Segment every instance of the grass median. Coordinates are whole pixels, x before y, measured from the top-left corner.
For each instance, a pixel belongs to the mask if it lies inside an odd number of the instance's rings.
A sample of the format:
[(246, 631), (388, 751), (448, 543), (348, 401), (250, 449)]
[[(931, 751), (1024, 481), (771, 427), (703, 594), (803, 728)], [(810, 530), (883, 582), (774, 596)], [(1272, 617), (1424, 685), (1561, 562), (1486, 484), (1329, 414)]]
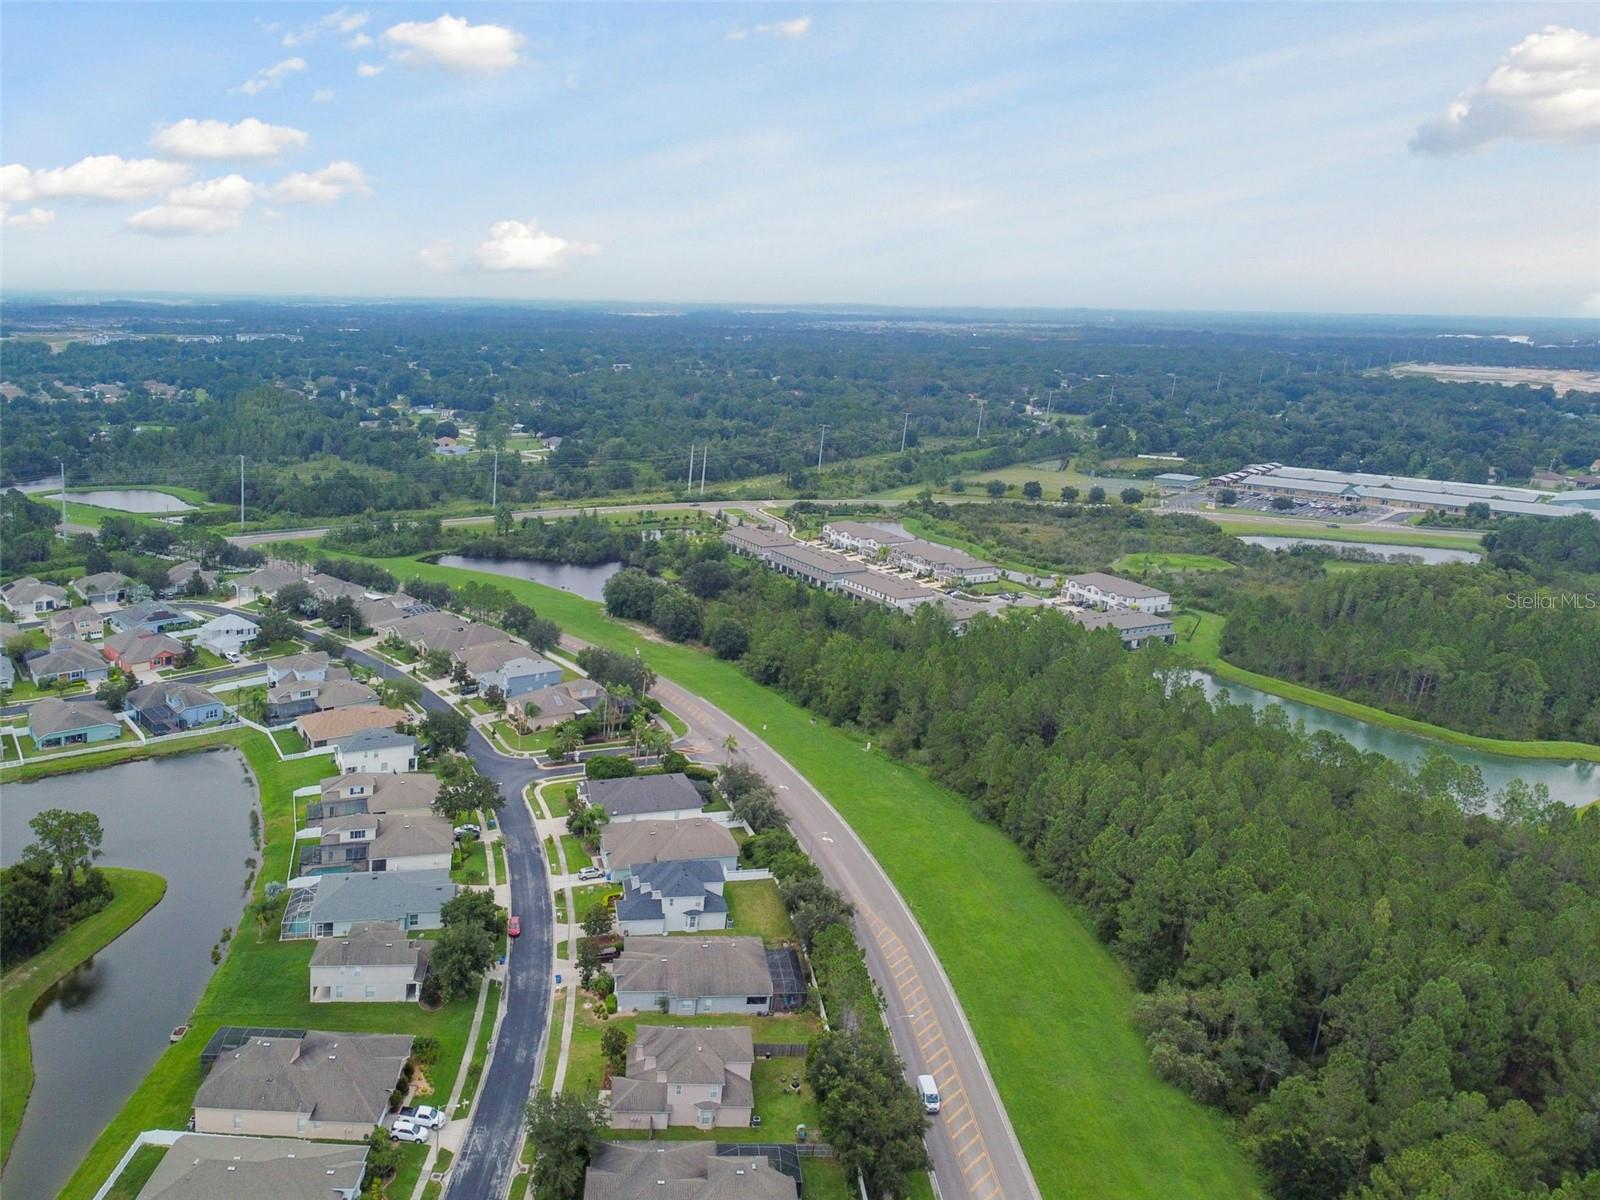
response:
[(41, 996), (63, 976), (108, 945), (143, 917), (162, 897), (167, 886), (163, 877), (149, 872), (113, 867), (100, 868), (112, 887), (112, 899), (106, 907), (76, 924), (44, 950), (11, 968), (0, 979), (0, 1095), (0, 1162), (5, 1161), (18, 1132), (33, 1083), (28, 1023), (30, 1011)]
[[(446, 1098), (465, 1052), (477, 995), (458, 1000), (431, 1014), (412, 1004), (309, 1002), (308, 972), (314, 941), (278, 942), (276, 929), (266, 929), (258, 942), (256, 929), (242, 922), (223, 962), (211, 978), (194, 1011), (188, 1036), (165, 1052), (95, 1143), (60, 1195), (66, 1200), (90, 1200), (142, 1129), (185, 1127), (200, 1081), (198, 1054), (219, 1026), (232, 1025), (318, 1029), (354, 1033), (405, 1033), (437, 1037), (441, 1049), (428, 1074), (440, 1100)], [(264, 734), (233, 729), (219, 738), (243, 752), (260, 790), (265, 843), (254, 895), (261, 896), (268, 881), (284, 879), (293, 845), (292, 791), (317, 782), (329, 769), (325, 758), (281, 762)]]
[(1037, 1181), (1051, 1192), (1141, 1198), (1259, 1196), (1262, 1190), (1226, 1119), (1157, 1079), (1130, 1018), (1134, 990), (1125, 972), (1073, 909), (1041, 880), (1018, 848), (997, 829), (978, 820), (958, 797), (905, 764), (864, 748), (861, 738), (822, 723), (727, 663), (692, 648), (660, 643), (606, 617), (598, 604), (530, 582), (396, 558), (374, 560), (402, 579), (414, 577), (457, 583), (473, 580), (509, 590), (574, 636), (624, 652), (638, 650), (658, 673), (691, 690), (753, 728), (830, 799), (882, 863), (922, 926), (957, 990)]

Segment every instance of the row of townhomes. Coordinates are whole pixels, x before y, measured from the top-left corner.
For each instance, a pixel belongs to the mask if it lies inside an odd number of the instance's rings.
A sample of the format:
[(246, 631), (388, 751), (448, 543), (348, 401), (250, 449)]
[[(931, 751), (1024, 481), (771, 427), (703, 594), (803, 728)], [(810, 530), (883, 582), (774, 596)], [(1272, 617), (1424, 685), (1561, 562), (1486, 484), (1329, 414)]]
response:
[(821, 544), (798, 541), (779, 531), (759, 525), (742, 523), (727, 530), (722, 540), (737, 553), (761, 560), (772, 568), (828, 590), (909, 613), (926, 604), (938, 604), (958, 627), (982, 612), (997, 615), (1010, 606), (1056, 607), (1088, 629), (1111, 629), (1131, 649), (1153, 640), (1172, 642), (1171, 596), (1162, 590), (1101, 572), (1065, 576), (1055, 596), (1038, 596), (1039, 585), (1047, 581), (1029, 577), (1027, 594), (982, 595), (970, 589), (1001, 583), (1007, 572), (962, 550), (919, 538), (892, 522), (837, 520), (822, 525)]

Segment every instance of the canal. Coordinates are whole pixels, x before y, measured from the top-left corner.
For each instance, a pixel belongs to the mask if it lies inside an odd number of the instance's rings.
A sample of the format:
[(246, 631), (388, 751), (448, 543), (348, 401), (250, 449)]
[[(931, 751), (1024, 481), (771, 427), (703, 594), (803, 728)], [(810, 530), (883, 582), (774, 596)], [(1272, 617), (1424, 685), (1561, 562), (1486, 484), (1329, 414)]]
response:
[(33, 836), (26, 822), (47, 808), (96, 812), (104, 829), (102, 864), (143, 869), (162, 875), (168, 884), (163, 899), (133, 927), (50, 989), (29, 1016), (35, 1082), (23, 1121), (0, 1180), (7, 1198), (54, 1197), (168, 1045), (171, 1029), (187, 1021), (213, 970), (209, 954), (225, 926), (238, 927), (245, 899), (246, 859), (255, 854), (248, 818), (256, 803), (256, 785), (241, 756), (231, 750), (151, 760), (6, 786), (0, 798), (0, 844), (6, 864), (16, 861)]
[[(193, 511), (193, 506), (181, 499), (168, 493), (145, 489), (105, 489), (81, 492), (68, 492), (67, 497), (69, 502), (130, 513), (145, 514), (158, 514)], [(48, 500), (60, 503), (61, 496), (59, 491)]]
[(441, 566), (471, 570), (535, 582), (574, 594), (596, 602), (603, 602), (603, 589), (605, 582), (623, 568), (621, 562), (587, 565), (553, 563), (527, 559), (503, 559), (475, 558), (458, 555), (445, 555), (435, 560)]
[(1434, 565), (1449, 563), (1475, 563), (1481, 560), (1481, 553), (1473, 550), (1390, 544), (1279, 536), (1245, 536), (1238, 539), (1248, 544), (1274, 551), (1301, 546), (1324, 548), (1336, 553), (1344, 549), (1362, 550), (1391, 561), (1401, 557), (1419, 559), (1423, 564)]
[(1362, 751), (1376, 751), (1415, 768), (1431, 751), (1441, 750), (1456, 761), (1479, 769), (1491, 797), (1515, 779), (1546, 786), (1552, 798), (1574, 807), (1600, 799), (1600, 764), (1554, 759), (1527, 759), (1504, 756), (1439, 742), (1373, 724), (1296, 701), (1287, 700), (1241, 684), (1221, 682), (1198, 670), (1190, 675), (1203, 686), (1209, 697), (1225, 696), (1231, 702), (1248, 704), (1259, 711), (1271, 706), (1281, 708), (1292, 723), (1301, 722), (1309, 732), (1328, 731), (1346, 739)]

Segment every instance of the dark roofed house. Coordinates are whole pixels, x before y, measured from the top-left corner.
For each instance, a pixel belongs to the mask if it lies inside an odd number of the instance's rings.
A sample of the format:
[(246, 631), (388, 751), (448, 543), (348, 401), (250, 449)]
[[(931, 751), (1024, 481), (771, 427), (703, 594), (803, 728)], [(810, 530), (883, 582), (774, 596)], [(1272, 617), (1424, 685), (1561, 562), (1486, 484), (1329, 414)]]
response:
[(286, 679), (296, 679), (304, 681), (325, 681), (329, 676), (333, 661), (330, 655), (322, 651), (307, 651), (272, 660), (266, 663), (266, 667), (269, 686), (275, 686)]
[(187, 560), (170, 567), (166, 574), (166, 584), (162, 591), (163, 596), (177, 596), (186, 592), (191, 585), (193, 578), (198, 574), (207, 592), (216, 587), (219, 575), (217, 571), (202, 568), (198, 561)]
[(620, 882), (641, 865), (654, 862), (708, 860), (720, 863), (724, 870), (736, 869), (739, 848), (728, 828), (706, 816), (679, 820), (638, 820), (605, 825), (601, 838), (601, 859), (610, 879)]
[(303, 1135), (317, 1140), (364, 1141), (388, 1110), (388, 1100), (410, 1055), (412, 1039), (410, 1035), (363, 1035), (308, 1031), (299, 1036), (253, 1036), (244, 1045), (218, 1055), (195, 1097), (194, 1126), (195, 1132), (268, 1136)]
[(28, 730), (36, 748), (43, 749), (120, 739), (125, 727), (119, 718), (104, 705), (93, 699), (64, 700), (58, 697), (46, 697), (28, 707)]
[(80, 640), (53, 643), (48, 650), (31, 652), (24, 660), (24, 668), (35, 683), (42, 684), (47, 682), (66, 683), (76, 682), (99, 683), (109, 678), (109, 667), (100, 651)]
[(608, 779), (583, 779), (578, 784), (578, 794), (586, 803), (600, 805), (606, 812), (611, 823), (645, 819), (677, 820), (701, 815), (705, 801), (690, 779), (681, 773)]
[(356, 773), (398, 773), (415, 771), (418, 763), (418, 749), (416, 740), (413, 736), (385, 728), (375, 728), (361, 731), (334, 741), (336, 763), (341, 774)]
[(619, 1007), (623, 1011), (664, 1011), (672, 1015), (691, 1016), (713, 1014), (763, 1015), (770, 1011), (773, 983), (762, 940), (754, 937), (728, 936), (706, 938), (630, 937), (612, 967)]
[(422, 941), (409, 940), (400, 924), (392, 922), (355, 924), (344, 937), (319, 940), (310, 960), (310, 1002), (409, 1002), (418, 1000), (429, 963), (427, 947)]
[(441, 928), (441, 907), (457, 895), (458, 889), (450, 879), (448, 870), (395, 872), (360, 872), (319, 876), (307, 886), (292, 887), (281, 927), (282, 940), (346, 936), (359, 923), (396, 923), (409, 932)]
[(255, 1138), (184, 1134), (176, 1139), (140, 1191), (136, 1200), (354, 1200), (360, 1193), (368, 1152), (367, 1145), (322, 1143), (292, 1138)]
[(1172, 597), (1165, 591), (1102, 572), (1065, 576), (1062, 594), (1072, 602), (1102, 609), (1128, 609), (1153, 614), (1170, 612)]
[(725, 873), (719, 862), (704, 860), (656, 862), (639, 866), (628, 878), (625, 890), (617, 901), (616, 914), (619, 932), (626, 936), (726, 930), (730, 920), (728, 905), (724, 897)]
[(1171, 643), (1174, 639), (1174, 625), (1168, 617), (1127, 609), (1113, 609), (1106, 611), (1079, 611), (1070, 614), (1073, 620), (1087, 629), (1113, 629), (1127, 648), (1136, 649), (1147, 641), (1159, 640)]
[(762, 526), (744, 525), (731, 528), (723, 534), (722, 541), (737, 553), (753, 557), (764, 558), (768, 552), (776, 548), (790, 546), (795, 544), (790, 536)]
[(24, 576), (0, 587), (0, 597), (15, 615), (21, 617), (41, 614), (67, 605), (67, 590), (57, 585), (45, 583), (32, 576)]
[(717, 1146), (707, 1141), (657, 1141), (602, 1142), (587, 1168), (583, 1200), (798, 1200), (798, 1182), (753, 1148), (749, 1155), (719, 1155)]
[(159, 601), (146, 601), (111, 613), (106, 618), (116, 632), (158, 633), (192, 624), (193, 617)]
[(104, 604), (122, 602), (126, 598), (131, 579), (117, 571), (106, 571), (87, 575), (73, 581), (73, 587), (87, 604)]
[(173, 681), (163, 681), (142, 686), (129, 692), (124, 701), (124, 710), (154, 735), (163, 735), (221, 721), (227, 717), (227, 709), (219, 698), (197, 685)]

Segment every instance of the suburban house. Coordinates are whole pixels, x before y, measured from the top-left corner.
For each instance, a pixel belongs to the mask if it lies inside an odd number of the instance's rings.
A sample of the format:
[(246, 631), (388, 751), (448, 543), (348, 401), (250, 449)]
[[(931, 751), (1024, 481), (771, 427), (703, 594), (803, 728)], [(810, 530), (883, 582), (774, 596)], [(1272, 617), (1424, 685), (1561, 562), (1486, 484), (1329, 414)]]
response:
[(25, 576), (0, 587), (0, 597), (11, 611), (19, 617), (45, 613), (67, 605), (67, 590), (57, 585), (45, 583), (33, 576)]
[(587, 804), (598, 804), (606, 811), (610, 823), (615, 824), (645, 819), (676, 820), (701, 816), (705, 799), (684, 773), (663, 774), (610, 779), (581, 779), (577, 785), (578, 797)]
[(458, 894), (458, 887), (450, 880), (448, 869), (393, 873), (360, 872), (317, 876), (306, 886), (293, 886), (282, 922), (281, 937), (285, 940), (346, 936), (358, 924), (396, 924), (406, 930), (430, 930), (442, 928), (441, 908)]
[(410, 735), (398, 733), (392, 729), (377, 728), (362, 731), (334, 741), (336, 764), (340, 774), (363, 773), (391, 773), (412, 772), (417, 769), (418, 755), (416, 739)]
[(110, 613), (106, 618), (116, 632), (133, 632), (160, 633), (172, 628), (186, 626), (193, 623), (192, 617), (158, 601), (147, 601)]
[(722, 866), (715, 861), (698, 860), (689, 862), (674, 861), (640, 865), (630, 876), (616, 906), (617, 929), (625, 936), (646, 936), (688, 932), (726, 930), (729, 926), (729, 910), (724, 895), (725, 878)]
[(749, 1128), (753, 1109), (753, 1040), (750, 1027), (694, 1028), (651, 1025), (639, 1027), (635, 1041), (628, 1048), (625, 1076), (612, 1079), (611, 1128), (661, 1130), (677, 1125), (706, 1130), (717, 1127)]
[(103, 633), (103, 617), (93, 607), (82, 605), (70, 608), (59, 608), (46, 615), (44, 624), (51, 641), (99, 640)]
[(382, 632), (401, 621), (408, 614), (386, 597), (381, 599), (363, 599), (355, 603), (363, 624), (376, 631)]
[(275, 686), (288, 677), (304, 681), (321, 681), (328, 678), (332, 659), (327, 653), (319, 651), (309, 651), (269, 661), (266, 665), (269, 686)]
[(309, 576), (305, 581), (315, 597), (323, 601), (331, 601), (343, 596), (359, 604), (368, 598), (367, 589), (355, 584), (324, 573), (317, 572)]
[(760, 1154), (719, 1156), (717, 1146), (709, 1141), (659, 1142), (655, 1141), (601, 1142), (587, 1167), (583, 1200), (649, 1200), (655, 1198), (679, 1200), (799, 1200), (798, 1182)]
[(769, 1012), (774, 985), (760, 938), (735, 936), (704, 939), (656, 937), (633, 937), (611, 966), (620, 1011), (658, 1011), (687, 1016), (713, 1014), (763, 1015)]
[(132, 630), (112, 635), (102, 643), (102, 653), (107, 660), (130, 674), (146, 669), (155, 670), (170, 668), (185, 651), (184, 644), (165, 634)]
[(508, 641), (501, 641), (469, 647), (456, 655), (480, 688), (496, 687), (509, 699), (561, 683), (562, 668), (536, 655), (528, 646)]
[(723, 534), (722, 541), (737, 553), (750, 557), (765, 558), (768, 552), (777, 548), (794, 545), (794, 541), (789, 535), (758, 525), (744, 525), (731, 528)]
[[(449, 632), (464, 629), (470, 622), (449, 613), (433, 611), (406, 617), (391, 625), (384, 639), (393, 638), (412, 647), (419, 652), (425, 651), (428, 646), (428, 639), (438, 637)], [(497, 640), (504, 640), (505, 634), (497, 631)]]
[(850, 576), (843, 580), (840, 590), (846, 595), (909, 612), (920, 605), (937, 599), (942, 593), (899, 576), (879, 571), (869, 571)]
[(622, 882), (639, 866), (656, 862), (710, 860), (720, 863), (726, 871), (737, 868), (738, 847), (727, 827), (709, 818), (697, 817), (683, 820), (637, 820), (604, 827), (601, 838), (601, 863), (611, 880)]
[(87, 604), (101, 604), (120, 603), (126, 599), (131, 580), (120, 572), (106, 571), (85, 576), (73, 581), (72, 587)]
[(529, 692), (518, 698), (530, 726), (535, 729), (545, 729), (575, 717), (580, 717), (604, 708), (609, 696), (604, 688), (592, 680), (580, 678)]
[(224, 658), (234, 658), (241, 655), (246, 645), (255, 640), (260, 631), (260, 625), (237, 612), (215, 617), (201, 626), (196, 632), (193, 640), (196, 645)]
[(921, 539), (912, 539), (889, 545), (889, 561), (891, 565), (920, 576), (931, 576), (942, 581), (961, 584), (970, 584), (999, 581), (1000, 569), (994, 564), (982, 561), (960, 549)]
[(16, 670), (15, 665), (9, 656), (0, 654), (0, 691), (12, 688), (16, 682)]
[(197, 561), (185, 560), (168, 569), (162, 595), (170, 597), (186, 593), (192, 583), (194, 576), (199, 575), (206, 591), (215, 589), (220, 574), (214, 570), (203, 569)]
[(361, 1144), (320, 1143), (290, 1138), (256, 1138), (183, 1134), (176, 1139), (137, 1195), (139, 1200), (357, 1200), (365, 1173), (368, 1147)]
[(317, 842), (301, 849), (299, 867), (301, 875), (364, 871), (449, 870), (454, 841), (450, 822), (431, 812), (407, 812), (388, 815), (365, 813), (323, 819), (303, 831), (303, 835), (318, 836)]
[(37, 749), (42, 749), (120, 739), (126, 727), (115, 713), (98, 701), (91, 699), (64, 700), (58, 697), (45, 697), (28, 707), (28, 732)]
[(769, 565), (781, 572), (795, 576), (811, 584), (831, 590), (838, 589), (846, 578), (870, 570), (866, 565), (849, 559), (835, 552), (798, 543), (768, 549), (764, 556)]
[(320, 940), (310, 960), (310, 1002), (416, 1002), (429, 965), (427, 949), (422, 941), (409, 940), (398, 923), (358, 923), (343, 937)]
[(322, 819), (366, 813), (426, 812), (431, 810), (441, 786), (439, 777), (430, 773), (376, 774), (357, 773), (335, 776), (323, 781), (319, 787), (319, 799), (306, 805), (304, 814), (307, 825)]
[(941, 595), (936, 601), (958, 632), (975, 617), (982, 614), (994, 615), (994, 611), (989, 605), (982, 602), (948, 595)]
[(373, 729), (392, 729), (407, 720), (407, 714), (401, 710), (375, 705), (359, 705), (306, 713), (295, 719), (294, 725), (311, 748), (324, 746), (355, 733)]
[(890, 546), (914, 541), (913, 536), (893, 524), (881, 525), (851, 521), (832, 521), (824, 524), (821, 531), (822, 539), (835, 549), (876, 557), (882, 551), (887, 551)]
[(456, 628), (439, 630), (421, 639), (419, 649), (423, 652), (441, 650), (459, 659), (471, 648), (508, 642), (505, 633), (499, 629), (477, 622), (465, 622)]
[(367, 705), (376, 705), (378, 697), (373, 689), (348, 677), (331, 677), (323, 681), (303, 681), (292, 675), (268, 691), (266, 716), (270, 722), (286, 721), (304, 714)]
[(141, 686), (128, 693), (124, 701), (124, 710), (154, 735), (162, 735), (225, 720), (228, 714), (224, 703), (205, 689), (191, 684), (173, 681), (164, 681)]
[(24, 660), (24, 667), (35, 683), (42, 685), (47, 682), (66, 683), (81, 681), (93, 684), (105, 681), (109, 676), (109, 668), (101, 652), (80, 641), (54, 642), (48, 650), (31, 652)]
[(282, 588), (302, 578), (299, 569), (290, 564), (279, 562), (269, 562), (266, 566), (228, 581), (239, 601), (245, 603), (269, 598)]
[(1101, 572), (1092, 572), (1087, 574), (1065, 576), (1062, 595), (1070, 602), (1099, 609), (1127, 609), (1152, 614), (1171, 612), (1171, 595), (1158, 589)]
[(1088, 629), (1109, 628), (1115, 630), (1126, 647), (1136, 649), (1147, 641), (1159, 640), (1171, 643), (1175, 637), (1173, 624), (1170, 618), (1127, 609), (1113, 609), (1106, 611), (1079, 611), (1069, 614), (1074, 621)]
[(409, 1057), (413, 1039), (408, 1035), (362, 1035), (307, 1031), (298, 1035), (251, 1036), (241, 1046), (219, 1053), (195, 1095), (194, 1132), (274, 1136), (299, 1134), (322, 1140), (364, 1141), (387, 1111), (389, 1098)]

